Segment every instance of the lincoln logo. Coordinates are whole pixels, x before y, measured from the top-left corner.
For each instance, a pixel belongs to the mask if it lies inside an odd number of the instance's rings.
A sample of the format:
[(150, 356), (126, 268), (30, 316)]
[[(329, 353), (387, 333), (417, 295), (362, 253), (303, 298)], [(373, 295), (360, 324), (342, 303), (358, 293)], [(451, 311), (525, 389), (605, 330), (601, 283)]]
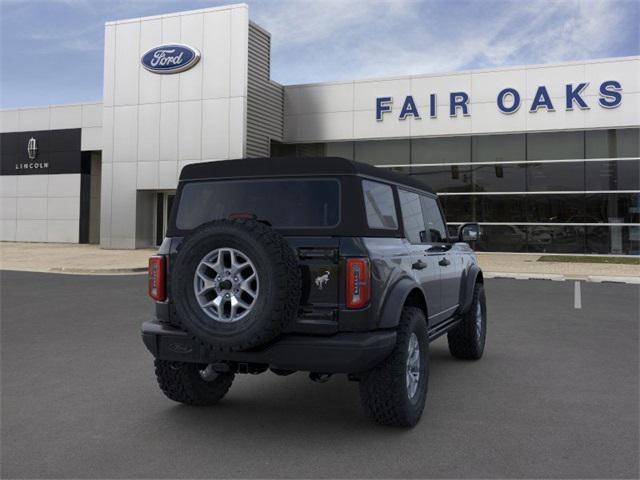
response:
[(160, 74), (177, 73), (184, 71), (194, 66), (200, 60), (200, 52), (196, 49), (187, 45), (177, 44), (165, 45), (155, 47), (147, 51), (141, 58), (141, 62), (144, 68), (151, 72)]
[(32, 137), (28, 140), (27, 151), (29, 160), (33, 161), (37, 158), (38, 150), (36, 138)]
[(28, 162), (19, 162), (15, 164), (15, 170), (18, 171), (26, 170), (43, 169), (49, 169), (49, 163), (40, 161), (39, 163), (35, 161), (38, 156), (38, 148), (36, 139), (32, 136), (27, 143), (27, 148)]

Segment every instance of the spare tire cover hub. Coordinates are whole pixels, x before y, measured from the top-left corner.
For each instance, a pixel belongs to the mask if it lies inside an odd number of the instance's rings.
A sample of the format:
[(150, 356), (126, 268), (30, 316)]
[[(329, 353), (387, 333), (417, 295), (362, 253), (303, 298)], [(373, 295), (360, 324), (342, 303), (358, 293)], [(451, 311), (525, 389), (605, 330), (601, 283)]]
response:
[(196, 268), (194, 276), (194, 292), (197, 300), (204, 313), (217, 322), (231, 323), (241, 320), (250, 313), (259, 295), (259, 280), (257, 270), (249, 256), (234, 248), (225, 247), (214, 249), (203, 257)]

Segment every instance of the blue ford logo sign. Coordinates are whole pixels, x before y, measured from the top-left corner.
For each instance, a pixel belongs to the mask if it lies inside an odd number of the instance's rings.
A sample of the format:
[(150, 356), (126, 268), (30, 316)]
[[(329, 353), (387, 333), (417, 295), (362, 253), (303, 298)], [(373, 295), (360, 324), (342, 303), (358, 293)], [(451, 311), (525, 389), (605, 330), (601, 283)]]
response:
[(196, 49), (187, 45), (179, 44), (169, 44), (155, 47), (147, 51), (141, 58), (141, 62), (144, 68), (154, 73), (164, 74), (177, 73), (184, 71), (194, 66), (200, 60), (200, 52)]

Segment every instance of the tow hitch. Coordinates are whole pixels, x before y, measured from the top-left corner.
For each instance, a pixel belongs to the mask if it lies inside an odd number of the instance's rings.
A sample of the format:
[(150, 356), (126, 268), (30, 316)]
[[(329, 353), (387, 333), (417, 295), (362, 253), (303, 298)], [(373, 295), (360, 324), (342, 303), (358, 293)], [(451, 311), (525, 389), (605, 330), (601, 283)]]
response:
[(310, 372), (309, 374), (309, 378), (313, 381), (319, 383), (324, 383), (328, 382), (328, 381), (332, 375), (332, 374), (328, 373)]

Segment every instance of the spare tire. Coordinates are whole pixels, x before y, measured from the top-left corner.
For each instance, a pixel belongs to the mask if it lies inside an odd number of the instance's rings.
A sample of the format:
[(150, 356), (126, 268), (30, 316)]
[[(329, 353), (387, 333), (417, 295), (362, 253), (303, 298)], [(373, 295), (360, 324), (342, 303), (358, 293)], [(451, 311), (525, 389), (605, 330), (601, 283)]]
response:
[(171, 293), (179, 319), (184, 329), (202, 343), (217, 351), (235, 351), (244, 350), (266, 343), (280, 334), (285, 325), (296, 315), (301, 293), (301, 281), (295, 253), (283, 237), (265, 224), (252, 220), (217, 220), (203, 225), (189, 234), (180, 246), (172, 268)]

